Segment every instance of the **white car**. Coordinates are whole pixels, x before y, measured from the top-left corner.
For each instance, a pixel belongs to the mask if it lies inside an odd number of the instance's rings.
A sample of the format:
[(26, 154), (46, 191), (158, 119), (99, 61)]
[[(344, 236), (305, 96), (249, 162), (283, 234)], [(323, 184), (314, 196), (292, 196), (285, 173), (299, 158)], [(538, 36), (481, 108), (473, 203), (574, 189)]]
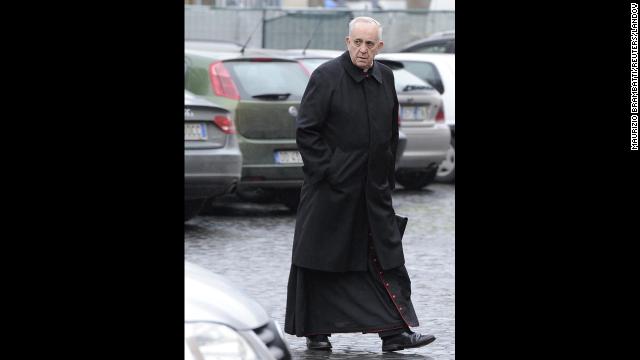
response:
[(443, 99), (445, 122), (451, 130), (451, 143), (445, 160), (440, 164), (436, 178), (437, 181), (446, 182), (455, 182), (455, 54), (436, 54), (414, 53), (387, 53), (379, 54), (376, 59), (381, 60), (385, 59), (399, 62), (403, 64), (404, 68), (432, 85), (441, 94)]
[(291, 356), (289, 348), (279, 324), (270, 318), (262, 307), (256, 302), (248, 297), (223, 277), (191, 263), (185, 262), (185, 360), (233, 359), (252, 360), (290, 360)]

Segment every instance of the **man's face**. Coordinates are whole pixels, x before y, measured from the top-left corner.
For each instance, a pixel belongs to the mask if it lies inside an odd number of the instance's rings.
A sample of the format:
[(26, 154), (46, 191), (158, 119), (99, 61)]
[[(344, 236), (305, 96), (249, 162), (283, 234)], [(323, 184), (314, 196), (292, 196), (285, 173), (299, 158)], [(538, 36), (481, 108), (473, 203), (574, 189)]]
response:
[(371, 67), (374, 58), (383, 46), (383, 42), (379, 40), (378, 33), (378, 27), (375, 23), (359, 22), (353, 25), (351, 35), (346, 37), (346, 44), (353, 64), (362, 69), (367, 69)]

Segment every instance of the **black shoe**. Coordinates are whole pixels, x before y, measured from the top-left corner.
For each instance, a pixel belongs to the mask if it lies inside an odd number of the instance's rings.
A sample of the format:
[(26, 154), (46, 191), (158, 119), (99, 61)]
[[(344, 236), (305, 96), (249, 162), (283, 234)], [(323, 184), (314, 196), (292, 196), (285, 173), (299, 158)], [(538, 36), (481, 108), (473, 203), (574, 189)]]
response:
[(382, 351), (393, 351), (402, 350), (406, 348), (414, 348), (424, 346), (429, 344), (435, 340), (435, 336), (430, 334), (426, 335), (420, 335), (422, 334), (406, 331), (402, 332), (402, 333), (388, 337), (383, 338)]
[(310, 350), (330, 350), (332, 347), (327, 335), (315, 335), (307, 337), (307, 348)]

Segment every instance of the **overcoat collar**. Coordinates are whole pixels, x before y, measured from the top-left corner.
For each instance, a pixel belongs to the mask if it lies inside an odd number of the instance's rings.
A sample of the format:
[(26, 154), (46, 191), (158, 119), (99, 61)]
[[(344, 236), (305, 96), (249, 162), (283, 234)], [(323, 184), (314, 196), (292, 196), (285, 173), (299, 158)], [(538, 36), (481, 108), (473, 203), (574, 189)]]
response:
[(345, 51), (340, 57), (340, 61), (347, 72), (357, 83), (359, 83), (366, 78), (369, 74), (380, 83), (382, 83), (382, 77), (380, 69), (380, 65), (375, 65), (375, 59), (373, 65), (367, 72), (364, 72), (359, 68), (352, 63), (350, 56), (348, 51)]

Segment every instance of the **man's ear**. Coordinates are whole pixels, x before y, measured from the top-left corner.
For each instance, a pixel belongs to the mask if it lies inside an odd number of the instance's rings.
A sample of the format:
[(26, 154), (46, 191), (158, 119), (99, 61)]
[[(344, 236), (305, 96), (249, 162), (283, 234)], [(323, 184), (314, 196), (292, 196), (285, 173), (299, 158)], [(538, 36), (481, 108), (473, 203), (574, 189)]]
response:
[(349, 36), (346, 36), (345, 39), (345, 43), (348, 48), (349, 42)]
[(384, 43), (383, 41), (379, 41), (378, 50), (380, 50), (384, 47)]

